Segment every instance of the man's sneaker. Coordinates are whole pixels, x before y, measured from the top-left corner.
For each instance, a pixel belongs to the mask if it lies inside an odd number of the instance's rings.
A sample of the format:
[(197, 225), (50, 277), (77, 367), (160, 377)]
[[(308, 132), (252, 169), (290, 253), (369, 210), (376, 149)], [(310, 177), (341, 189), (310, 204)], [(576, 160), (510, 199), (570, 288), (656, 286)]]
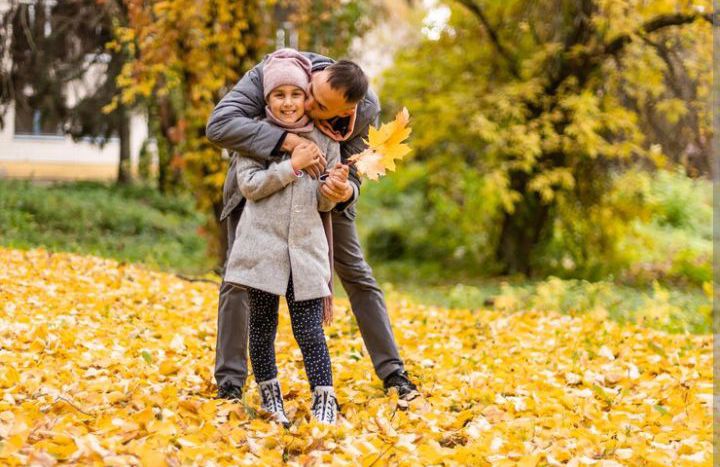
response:
[(415, 384), (410, 381), (406, 371), (398, 370), (385, 378), (384, 383), (384, 387), (386, 392), (393, 388), (397, 390), (399, 398), (406, 401), (410, 401), (420, 395)]
[(241, 400), (243, 391), (242, 386), (238, 386), (233, 384), (229, 382), (226, 382), (218, 388), (216, 399)]
[(261, 406), (262, 410), (268, 413), (274, 421), (280, 423), (287, 428), (291, 425), (285, 413), (282, 394), (279, 382), (276, 378), (270, 380), (258, 383), (261, 399)]
[(337, 420), (337, 416), (338, 406), (336, 397), (332, 386), (316, 386), (313, 392), (313, 398), (311, 412), (314, 418), (322, 424), (334, 425)]

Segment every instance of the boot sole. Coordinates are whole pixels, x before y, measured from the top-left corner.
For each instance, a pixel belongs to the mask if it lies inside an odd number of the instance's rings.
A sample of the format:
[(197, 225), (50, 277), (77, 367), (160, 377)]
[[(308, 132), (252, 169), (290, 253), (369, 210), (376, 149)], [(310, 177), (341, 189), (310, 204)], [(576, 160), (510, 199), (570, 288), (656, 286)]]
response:
[(385, 393), (388, 394), (392, 391), (398, 392), (398, 396), (400, 400), (409, 401), (413, 400), (418, 397), (421, 396), (420, 392), (416, 390), (411, 390), (403, 395), (400, 395), (397, 387), (393, 387), (385, 389)]

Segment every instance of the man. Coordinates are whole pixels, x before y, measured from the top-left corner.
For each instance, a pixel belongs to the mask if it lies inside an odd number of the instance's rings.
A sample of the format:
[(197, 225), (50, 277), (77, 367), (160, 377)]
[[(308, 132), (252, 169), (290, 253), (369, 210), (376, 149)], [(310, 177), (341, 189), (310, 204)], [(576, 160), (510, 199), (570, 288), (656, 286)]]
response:
[[(402, 399), (411, 399), (418, 394), (416, 386), (410, 381), (404, 369), (391, 328), (383, 295), (361, 250), (354, 222), (355, 214), (354, 202), (358, 199), (360, 182), (355, 169), (351, 168), (349, 180), (341, 183), (333, 180), (323, 184), (322, 189), (325, 195), (338, 203), (332, 214), (332, 226), (334, 237), (334, 267), (349, 297), (361, 334), (378, 376), (384, 382), (385, 391), (395, 388)], [(367, 79), (360, 67), (349, 61), (336, 62), (318, 54), (303, 52), (312, 61), (312, 75), (306, 111), (326, 133), (340, 142), (342, 161), (364, 150), (370, 123), (376, 124), (380, 109), (377, 97), (368, 87)], [(313, 142), (257, 119), (264, 115), (263, 65), (262, 61), (248, 72), (217, 105), (207, 123), (206, 133), (209, 140), (218, 146), (266, 161), (274, 160), (282, 153), (291, 152), (299, 146), (316, 154), (317, 163), (305, 170), (314, 178), (325, 172), (325, 157)], [(220, 289), (215, 374), (218, 387), (218, 397), (230, 399), (240, 398), (247, 374), (248, 307), (246, 291), (223, 282)], [(244, 205), (234, 174), (235, 157), (233, 157), (223, 190), (224, 207), (220, 221), (226, 221), (229, 250), (234, 240), (236, 228)]]

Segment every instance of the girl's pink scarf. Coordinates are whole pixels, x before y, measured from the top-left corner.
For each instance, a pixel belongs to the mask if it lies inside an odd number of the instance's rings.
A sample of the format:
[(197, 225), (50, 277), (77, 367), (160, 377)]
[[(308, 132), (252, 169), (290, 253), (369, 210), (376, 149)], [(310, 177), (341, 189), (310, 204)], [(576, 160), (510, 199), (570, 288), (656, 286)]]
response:
[(288, 123), (276, 118), (268, 106), (266, 106), (265, 109), (266, 118), (272, 123), (288, 131), (295, 133), (300, 133), (312, 131), (314, 124), (312, 120), (307, 115), (303, 115), (303, 117), (294, 123)]
[[(326, 120), (316, 120), (315, 125), (320, 131), (333, 140), (337, 142), (342, 142), (347, 140), (353, 134), (357, 111), (357, 104), (349, 116), (341, 117), (336, 117)], [(338, 130), (336, 130), (335, 125), (339, 120), (349, 118), (349, 122), (346, 130), (344, 133)]]

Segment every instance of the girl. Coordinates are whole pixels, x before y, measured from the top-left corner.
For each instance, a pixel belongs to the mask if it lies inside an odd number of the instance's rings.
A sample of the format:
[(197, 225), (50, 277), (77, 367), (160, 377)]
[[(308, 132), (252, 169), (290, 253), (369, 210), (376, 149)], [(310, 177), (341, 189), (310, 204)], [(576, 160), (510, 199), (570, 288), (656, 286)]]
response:
[[(333, 387), (330, 357), (322, 328), (323, 316), (323, 298), (330, 296), (329, 282), (331, 271), (328, 256), (328, 244), (319, 211), (330, 211), (336, 204), (321, 194), (319, 182), (304, 174), (303, 169), (318, 161), (317, 155), (300, 146), (291, 155), (269, 165), (251, 158), (240, 156), (236, 164), (236, 173), (240, 191), (247, 200), (237, 228), (237, 236), (229, 257), (225, 281), (247, 288), (250, 306), (249, 327), (249, 352), (254, 374), (260, 390), (262, 408), (278, 422), (289, 425), (284, 409), (281, 389), (277, 377), (274, 343), (277, 328), (279, 296), (286, 295), (294, 336), (302, 352), (307, 376), (313, 393), (311, 413), (320, 423), (335, 424), (337, 415), (337, 403)], [(347, 179), (347, 167), (340, 165), (339, 144), (321, 133), (305, 113), (304, 107), (311, 75), (311, 62), (295, 50), (282, 49), (270, 55), (263, 68), (263, 80), (267, 121), (314, 141), (325, 154), (331, 176), (343, 181)]]

